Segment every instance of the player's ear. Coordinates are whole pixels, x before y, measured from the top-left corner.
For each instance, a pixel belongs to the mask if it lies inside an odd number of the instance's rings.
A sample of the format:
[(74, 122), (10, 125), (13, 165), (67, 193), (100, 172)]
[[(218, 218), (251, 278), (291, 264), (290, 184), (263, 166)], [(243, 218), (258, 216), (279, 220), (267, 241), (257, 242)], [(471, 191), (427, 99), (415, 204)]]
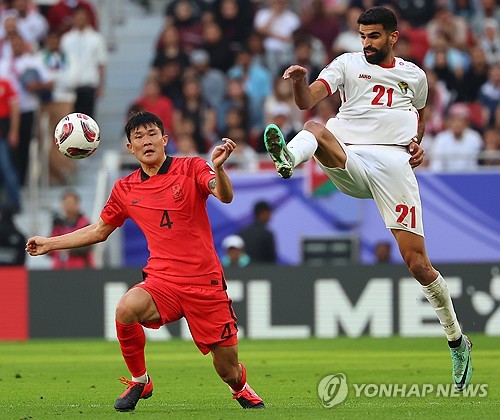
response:
[(169, 138), (169, 136), (165, 134), (163, 137), (163, 145), (166, 146), (168, 142)]
[(133, 155), (134, 153), (132, 146), (130, 142), (127, 142), (126, 145), (127, 148)]
[(397, 41), (399, 37), (399, 31), (395, 31), (390, 34), (389, 38), (391, 45), (394, 45)]

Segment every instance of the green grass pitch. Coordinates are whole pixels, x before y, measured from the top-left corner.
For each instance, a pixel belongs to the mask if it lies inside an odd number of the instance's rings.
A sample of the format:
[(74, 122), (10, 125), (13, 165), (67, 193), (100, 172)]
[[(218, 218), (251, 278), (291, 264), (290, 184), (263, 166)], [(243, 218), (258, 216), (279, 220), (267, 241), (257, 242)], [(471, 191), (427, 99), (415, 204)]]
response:
[[(488, 385), (488, 395), (484, 397), (446, 397), (430, 394), (425, 397), (356, 397), (352, 384), (372, 383), (377, 384), (447, 384), (451, 379), (451, 362), (445, 339), (429, 338), (398, 338), (376, 339), (365, 337), (357, 339), (341, 338), (330, 340), (241, 340), (240, 345), (240, 358), (247, 366), (249, 383), (266, 402), (266, 410), (242, 410), (236, 401), (232, 401), (226, 385), (221, 382), (213, 369), (210, 356), (203, 357), (191, 342), (149, 342), (147, 346), (148, 368), (154, 383), (154, 396), (146, 401), (141, 399), (134, 413), (116, 413), (113, 408), (114, 401), (125, 389), (116, 378), (122, 375), (128, 376), (116, 343), (97, 340), (35, 340), (25, 343), (0, 343), (0, 419), (17, 419), (130, 418), (164, 419), (171, 418), (233, 419), (240, 416), (260, 418), (343, 418), (348, 419), (365, 418), (396, 419), (407, 418), (474, 419), (500, 418), (500, 377), (499, 373), (500, 339), (472, 334), (474, 375), (472, 383)], [(324, 409), (317, 395), (317, 385), (323, 376), (340, 372), (346, 375), (349, 385), (349, 394), (343, 403), (330, 409)]]

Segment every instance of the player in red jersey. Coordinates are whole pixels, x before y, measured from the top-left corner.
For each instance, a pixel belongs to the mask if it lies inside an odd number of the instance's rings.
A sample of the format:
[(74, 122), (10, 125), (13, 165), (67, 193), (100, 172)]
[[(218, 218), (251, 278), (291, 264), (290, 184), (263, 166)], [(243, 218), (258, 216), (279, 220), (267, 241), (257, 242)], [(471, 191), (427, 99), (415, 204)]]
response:
[(134, 220), (146, 236), (150, 256), (143, 272), (143, 281), (131, 288), (120, 300), (116, 309), (116, 328), (122, 354), (132, 376), (131, 380), (120, 378), (128, 389), (115, 401), (115, 410), (120, 411), (133, 411), (139, 399), (152, 396), (153, 385), (146, 369), (144, 350), (146, 341), (143, 327), (156, 328), (184, 317), (188, 323), (194, 342), (203, 354), (211, 352), (215, 369), (224, 382), (228, 384), (233, 395), (243, 408), (264, 408), (264, 402), (246, 383), (246, 368), (238, 360), (236, 317), (227, 294), (223, 270), (214, 247), (210, 225), (206, 209), (206, 201), (211, 193), (223, 203), (231, 203), (233, 196), (232, 183), (222, 167), (237, 145), (225, 137), (224, 144), (216, 147), (211, 156), (213, 169), (200, 157), (179, 158), (166, 156), (165, 149), (168, 139), (160, 119), (154, 114), (143, 112), (132, 116), (125, 127), (129, 150), (140, 162), (141, 168), (116, 182), (98, 222), (68, 234), (48, 238), (36, 236), (28, 240), (26, 250), (31, 256), (42, 255), (53, 250), (87, 246), (103, 241), (128, 218)]

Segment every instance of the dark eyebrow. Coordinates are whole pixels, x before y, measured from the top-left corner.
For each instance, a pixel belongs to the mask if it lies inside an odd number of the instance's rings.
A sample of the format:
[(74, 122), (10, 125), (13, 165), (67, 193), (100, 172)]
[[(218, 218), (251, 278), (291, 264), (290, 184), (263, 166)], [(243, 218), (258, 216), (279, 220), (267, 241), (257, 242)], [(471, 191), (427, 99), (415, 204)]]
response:
[(381, 32), (375, 31), (371, 32), (367, 34), (363, 33), (365, 32), (359, 31), (360, 36), (361, 35), (370, 36), (377, 35), (381, 35)]

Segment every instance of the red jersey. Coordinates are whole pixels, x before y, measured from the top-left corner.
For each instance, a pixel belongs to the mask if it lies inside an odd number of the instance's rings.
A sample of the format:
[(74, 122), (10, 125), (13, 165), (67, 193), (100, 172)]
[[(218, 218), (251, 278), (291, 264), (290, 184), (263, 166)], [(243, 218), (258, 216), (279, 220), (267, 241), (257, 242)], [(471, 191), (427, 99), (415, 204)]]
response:
[(16, 92), (14, 90), (11, 84), (7, 79), (1, 78), (0, 81), (0, 118), (10, 118), (11, 104), (12, 100), (17, 98)]
[(150, 177), (141, 169), (117, 181), (101, 214), (101, 218), (107, 223), (117, 227), (122, 226), (126, 219), (130, 218), (139, 226), (146, 238), (150, 255), (144, 272), (172, 282), (207, 287), (225, 288), (222, 267), (215, 250), (211, 228), (206, 208), (206, 201), (211, 192), (208, 186), (209, 181), (215, 177), (213, 170), (204, 160), (198, 157), (178, 158), (167, 157), (157, 174)]

